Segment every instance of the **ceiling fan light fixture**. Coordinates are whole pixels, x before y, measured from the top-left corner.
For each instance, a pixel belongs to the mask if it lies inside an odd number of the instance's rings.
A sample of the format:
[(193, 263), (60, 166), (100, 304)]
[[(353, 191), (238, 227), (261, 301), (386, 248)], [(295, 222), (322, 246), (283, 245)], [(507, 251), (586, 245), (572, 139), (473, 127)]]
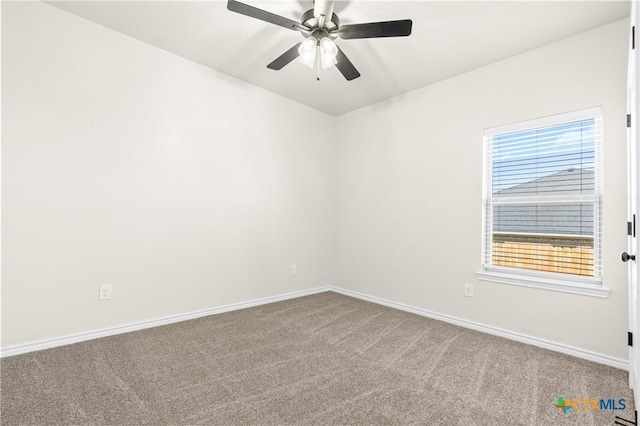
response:
[(326, 69), (336, 64), (337, 62), (336, 58), (338, 51), (337, 47), (333, 41), (329, 37), (325, 37), (320, 40), (319, 46), (320, 52), (320, 56), (323, 69)]
[(325, 69), (329, 68), (337, 63), (337, 62), (336, 58), (329, 55), (325, 54), (321, 55), (321, 60), (322, 68)]
[(317, 40), (313, 37), (309, 37), (304, 40), (298, 49), (299, 57), (299, 61), (305, 65), (311, 68), (314, 64), (316, 56)]

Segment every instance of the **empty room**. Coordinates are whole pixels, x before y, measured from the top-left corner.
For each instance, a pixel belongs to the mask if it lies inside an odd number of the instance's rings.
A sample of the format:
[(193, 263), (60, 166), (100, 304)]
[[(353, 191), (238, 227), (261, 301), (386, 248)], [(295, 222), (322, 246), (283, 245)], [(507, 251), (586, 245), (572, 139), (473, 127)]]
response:
[(640, 297), (637, 290), (638, 110), (636, 27), (640, 12), (633, 1), (280, 1), (1, 1), (1, 269), (0, 424), (5, 425), (240, 425), (287, 424), (564, 425), (638, 425), (634, 395), (640, 387)]

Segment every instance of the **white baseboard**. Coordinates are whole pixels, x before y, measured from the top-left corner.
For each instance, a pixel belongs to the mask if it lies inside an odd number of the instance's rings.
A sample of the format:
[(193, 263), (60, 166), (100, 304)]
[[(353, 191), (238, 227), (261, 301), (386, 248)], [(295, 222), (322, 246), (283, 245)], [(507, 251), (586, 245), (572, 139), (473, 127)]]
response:
[(324, 286), (317, 288), (268, 297), (217, 307), (118, 326), (82, 333), (17, 345), (10, 346), (0, 349), (0, 357), (7, 357), (100, 338), (155, 327), (222, 313), (266, 304), (314, 294), (330, 291), (404, 311), (431, 318), (489, 334), (540, 347), (628, 371), (629, 367), (628, 360), (622, 359), (535, 337), (431, 311), (337, 287)]
[(331, 286), (325, 286), (312, 289), (294, 292), (232, 304), (196, 311), (149, 320), (82, 333), (22, 344), (10, 346), (0, 349), (0, 357), (7, 357), (37, 351), (90, 340), (164, 325), (165, 325), (212, 315), (286, 300), (324, 292), (331, 291)]
[(499, 328), (419, 308), (403, 304), (345, 289), (337, 287), (331, 287), (331, 291), (363, 300), (423, 316), (482, 332), (558, 352), (613, 367), (624, 370), (629, 370), (628, 360), (614, 357), (571, 346)]

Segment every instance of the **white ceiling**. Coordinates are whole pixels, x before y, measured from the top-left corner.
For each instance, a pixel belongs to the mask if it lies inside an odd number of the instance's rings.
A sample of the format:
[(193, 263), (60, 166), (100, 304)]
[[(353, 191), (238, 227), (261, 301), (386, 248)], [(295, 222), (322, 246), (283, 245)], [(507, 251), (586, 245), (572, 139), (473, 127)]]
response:
[[(408, 37), (348, 40), (336, 40), (338, 44), (361, 73), (361, 77), (348, 83), (334, 67), (321, 73), (318, 83), (315, 71), (295, 61), (279, 71), (267, 70), (266, 65), (302, 39), (300, 33), (227, 11), (225, 1), (57, 1), (50, 4), (165, 50), (332, 115), (338, 115), (486, 65), (624, 18), (629, 16), (630, 5), (628, 1), (417, 1), (365, 1), (347, 0), (336, 2), (335, 11), (343, 24), (405, 19), (413, 19), (413, 33)], [(245, 0), (247, 4), (296, 20), (314, 4), (309, 0), (275, 1)]]

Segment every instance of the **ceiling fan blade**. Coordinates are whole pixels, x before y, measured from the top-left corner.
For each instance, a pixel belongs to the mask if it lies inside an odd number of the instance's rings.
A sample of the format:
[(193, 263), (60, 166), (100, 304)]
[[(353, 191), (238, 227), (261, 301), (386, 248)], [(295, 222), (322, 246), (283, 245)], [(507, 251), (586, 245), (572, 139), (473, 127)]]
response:
[(338, 52), (336, 56), (337, 64), (336, 62), (336, 67), (348, 81), (350, 81), (360, 76), (361, 75), (344, 53), (338, 46), (337, 48)]
[(279, 70), (281, 69), (299, 56), (298, 48), (302, 43), (300, 42), (295, 45), (269, 64), (268, 63), (267, 68), (275, 70)]
[(336, 33), (340, 37), (343, 39), (355, 39), (368, 38), (389, 37), (408, 36), (411, 34), (412, 26), (412, 20), (398, 20), (394, 21), (390, 21), (348, 25), (342, 25)]
[(293, 30), (303, 30), (308, 31), (308, 28), (307, 28), (298, 22), (292, 20), (272, 13), (234, 0), (228, 0), (227, 9), (231, 11), (270, 23)]

